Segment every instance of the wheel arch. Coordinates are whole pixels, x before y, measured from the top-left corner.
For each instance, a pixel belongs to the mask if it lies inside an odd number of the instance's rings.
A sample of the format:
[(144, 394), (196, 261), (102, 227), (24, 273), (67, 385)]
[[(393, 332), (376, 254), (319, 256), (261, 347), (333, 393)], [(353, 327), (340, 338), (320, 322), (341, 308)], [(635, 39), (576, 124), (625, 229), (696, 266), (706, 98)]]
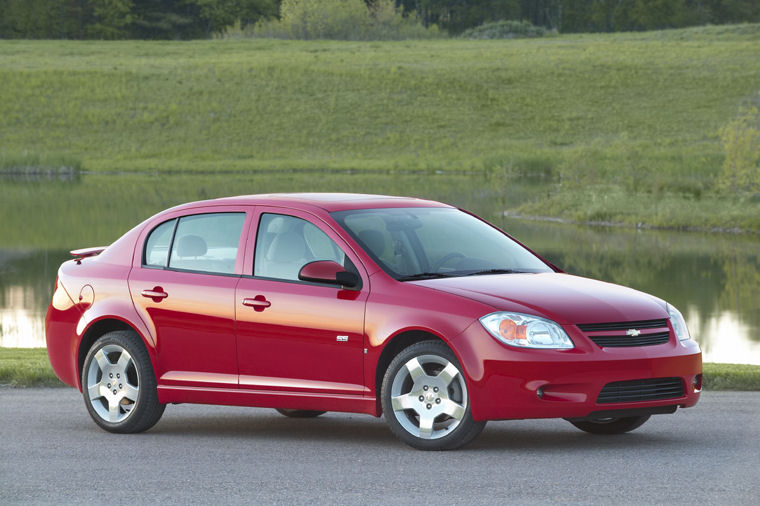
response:
[(411, 329), (402, 331), (390, 338), (386, 343), (381, 353), (376, 366), (374, 384), (378, 416), (382, 413), (381, 391), (382, 382), (388, 368), (395, 357), (406, 348), (422, 341), (438, 341), (446, 345), (456, 355), (457, 355), (450, 344), (441, 336), (429, 330), (415, 329)]
[(82, 390), (81, 380), (83, 367), (87, 354), (95, 342), (106, 333), (118, 330), (127, 330), (135, 332), (138, 335), (150, 358), (154, 371), (156, 371), (156, 360), (155, 351), (149, 344), (142, 332), (140, 332), (136, 326), (125, 320), (114, 316), (109, 316), (92, 321), (84, 331), (82, 335), (77, 353), (77, 381), (79, 389)]

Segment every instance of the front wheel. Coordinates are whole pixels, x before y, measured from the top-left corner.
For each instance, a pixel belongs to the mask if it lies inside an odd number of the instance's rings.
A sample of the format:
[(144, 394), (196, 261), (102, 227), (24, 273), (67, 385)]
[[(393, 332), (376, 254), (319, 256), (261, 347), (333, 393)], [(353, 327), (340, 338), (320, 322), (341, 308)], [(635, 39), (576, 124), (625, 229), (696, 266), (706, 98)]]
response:
[(155, 377), (148, 354), (139, 336), (133, 332), (120, 330), (107, 333), (97, 340), (87, 354), (82, 373), (82, 389), (86, 407), (93, 420), (102, 428), (108, 431), (118, 433), (133, 433), (145, 431), (157, 423), (163, 413), (165, 405), (158, 402)]
[(392, 432), (402, 441), (417, 449), (428, 450), (446, 450), (461, 447), (473, 440), (482, 430), (486, 422), (476, 422), (472, 418), (466, 383), (461, 367), (453, 353), (444, 343), (436, 341), (424, 341), (406, 348), (391, 362), (383, 380), (381, 398), (384, 414)]
[(576, 421), (568, 420), (572, 424), (579, 429), (592, 434), (612, 435), (625, 433), (633, 430), (644, 424), (650, 418), (649, 414), (645, 416), (639, 416), (616, 418), (609, 418), (593, 420)]

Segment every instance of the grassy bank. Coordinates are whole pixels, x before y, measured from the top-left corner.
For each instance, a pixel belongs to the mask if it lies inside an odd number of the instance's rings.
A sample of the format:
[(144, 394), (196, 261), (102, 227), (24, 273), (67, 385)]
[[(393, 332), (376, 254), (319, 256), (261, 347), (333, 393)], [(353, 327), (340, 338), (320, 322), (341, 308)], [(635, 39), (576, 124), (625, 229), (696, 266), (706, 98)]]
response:
[(705, 363), (704, 365), (703, 382), (703, 386), (705, 390), (724, 390), (755, 391), (760, 390), (760, 365)]
[[(65, 386), (54, 374), (49, 363), (46, 349), (38, 348), (32, 349), (10, 348), (0, 348), (0, 386), (25, 387), (42, 387)], [(754, 365), (705, 363), (703, 386), (705, 390), (731, 390), (754, 391), (760, 390), (760, 366)]]
[(485, 175), (495, 198), (518, 178), (540, 176), (549, 189), (531, 202), (505, 201), (505, 207), (522, 213), (673, 226), (706, 225), (760, 230), (760, 201), (718, 193), (714, 184), (725, 154), (718, 133), (760, 89), (760, 24), (627, 34), (574, 35), (532, 40), (488, 41), (445, 40), (366, 43), (315, 41), (232, 40), (181, 42), (134, 42), (0, 41), (0, 171), (34, 173), (35, 164), (45, 165), (40, 171), (133, 171), (149, 173), (325, 169), (331, 170), (436, 171), (466, 170)]
[(55, 375), (51, 368), (46, 349), (42, 348), (0, 348), (0, 385), (16, 387), (51, 387), (66, 386)]

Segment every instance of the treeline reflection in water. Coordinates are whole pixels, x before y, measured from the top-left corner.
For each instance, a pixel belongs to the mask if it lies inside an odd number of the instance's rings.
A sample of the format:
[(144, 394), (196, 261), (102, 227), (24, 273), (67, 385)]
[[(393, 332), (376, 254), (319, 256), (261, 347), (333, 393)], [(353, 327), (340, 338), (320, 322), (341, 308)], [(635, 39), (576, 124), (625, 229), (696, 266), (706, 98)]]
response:
[(501, 211), (549, 190), (542, 182), (516, 182), (497, 189), (482, 174), (389, 173), (299, 172), (282, 174), (116, 175), (83, 176), (70, 181), (50, 180), (0, 180), (0, 328), (0, 347), (44, 347), (44, 315), (52, 293), (57, 266), (69, 257), (68, 249), (109, 243), (142, 220), (167, 207), (192, 200), (238, 194), (289, 191), (341, 191), (411, 195), (444, 201), (473, 211), (500, 226), (566, 272), (626, 285), (655, 295), (674, 304), (684, 313), (693, 336), (701, 343), (705, 361), (760, 364), (760, 240), (757, 236), (640, 230), (624, 228), (575, 226), (504, 218)]

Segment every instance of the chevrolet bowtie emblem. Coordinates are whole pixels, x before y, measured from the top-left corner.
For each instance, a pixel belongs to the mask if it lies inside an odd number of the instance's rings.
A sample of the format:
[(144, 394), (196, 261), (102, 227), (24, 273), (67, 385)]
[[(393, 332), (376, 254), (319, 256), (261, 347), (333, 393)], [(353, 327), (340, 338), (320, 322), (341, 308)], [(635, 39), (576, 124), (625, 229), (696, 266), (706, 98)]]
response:
[(635, 337), (639, 336), (641, 332), (637, 329), (630, 329), (625, 333), (629, 336)]

